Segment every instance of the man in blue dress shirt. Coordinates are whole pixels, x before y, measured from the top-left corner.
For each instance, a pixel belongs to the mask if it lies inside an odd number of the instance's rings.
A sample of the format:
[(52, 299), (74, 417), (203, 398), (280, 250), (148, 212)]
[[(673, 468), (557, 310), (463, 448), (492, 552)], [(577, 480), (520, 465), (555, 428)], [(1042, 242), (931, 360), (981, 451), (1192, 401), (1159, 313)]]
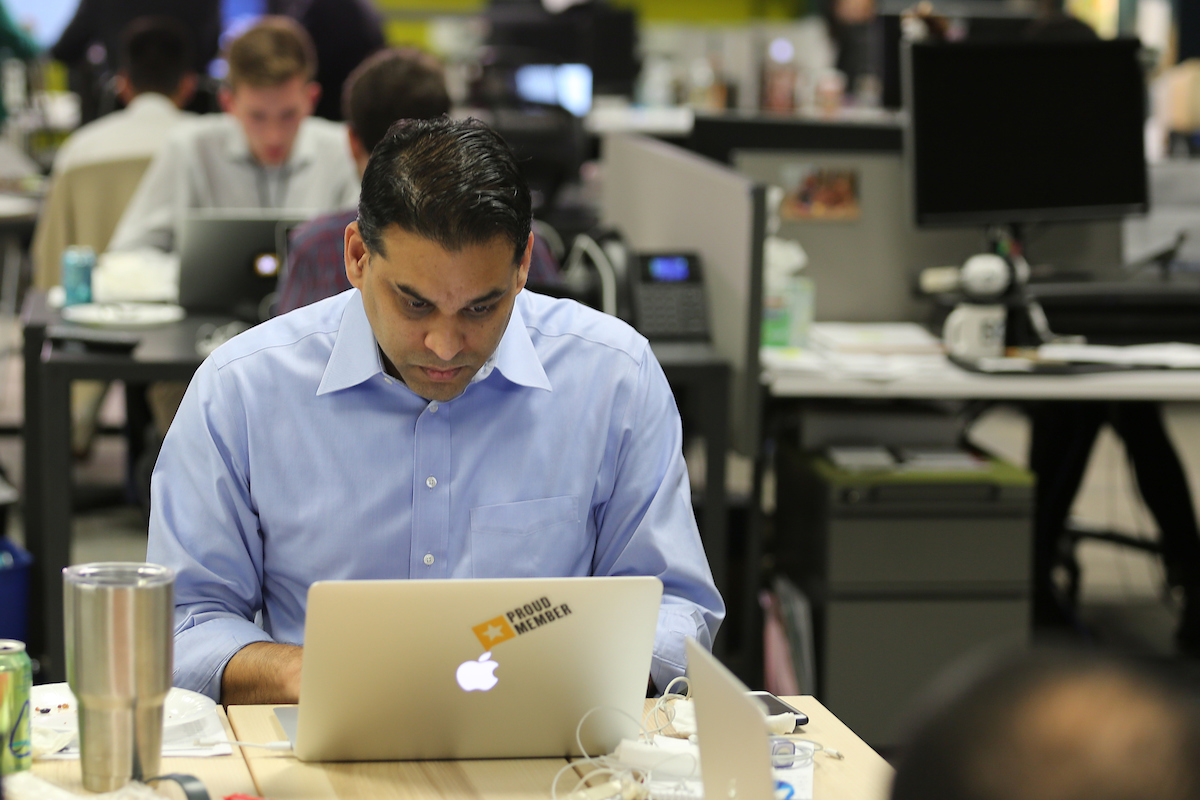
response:
[(661, 368), (643, 337), (620, 321), (575, 303), (523, 292), (532, 249), (530, 193), (506, 144), (481, 122), (443, 119), (399, 122), (374, 150), (363, 179), (358, 221), (346, 228), (345, 263), (352, 289), (258, 326), (221, 347), (200, 367), (164, 442), (153, 478), (148, 559), (176, 569), (175, 683), (229, 703), (297, 701), (307, 588), (319, 579), (445, 578), (655, 574), (665, 584), (650, 677), (659, 690), (685, 669), (684, 637), (709, 645), (724, 614), (693, 519), (678, 411)]

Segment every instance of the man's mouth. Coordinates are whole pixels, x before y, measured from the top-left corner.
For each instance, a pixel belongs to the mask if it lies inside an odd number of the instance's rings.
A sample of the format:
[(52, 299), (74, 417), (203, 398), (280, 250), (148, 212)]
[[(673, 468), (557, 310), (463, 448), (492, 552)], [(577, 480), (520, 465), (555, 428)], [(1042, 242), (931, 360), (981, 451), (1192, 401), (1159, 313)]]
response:
[(459, 375), (463, 367), (458, 367), (447, 369), (438, 369), (427, 367), (420, 367), (426, 377), (435, 382), (445, 382), (450, 381)]

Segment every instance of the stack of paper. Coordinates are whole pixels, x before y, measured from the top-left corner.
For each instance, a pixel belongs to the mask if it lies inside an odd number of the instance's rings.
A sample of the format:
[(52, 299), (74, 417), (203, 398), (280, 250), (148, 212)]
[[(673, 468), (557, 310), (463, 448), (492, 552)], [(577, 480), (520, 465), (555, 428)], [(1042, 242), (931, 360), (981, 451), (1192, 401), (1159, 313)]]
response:
[(832, 353), (893, 355), (898, 354), (939, 354), (943, 352), (941, 341), (920, 325), (913, 323), (864, 323), (822, 322), (813, 324), (810, 331), (810, 342), (813, 349)]
[(827, 453), (832, 463), (840, 469), (853, 472), (863, 471), (888, 470), (895, 468), (897, 464), (896, 459), (886, 447), (880, 446), (833, 446), (828, 448)]
[(960, 448), (932, 447), (908, 447), (899, 449), (898, 454), (901, 464), (901, 468), (905, 471), (939, 472), (956, 471), (975, 471), (986, 470), (989, 466), (987, 460), (971, 452)]

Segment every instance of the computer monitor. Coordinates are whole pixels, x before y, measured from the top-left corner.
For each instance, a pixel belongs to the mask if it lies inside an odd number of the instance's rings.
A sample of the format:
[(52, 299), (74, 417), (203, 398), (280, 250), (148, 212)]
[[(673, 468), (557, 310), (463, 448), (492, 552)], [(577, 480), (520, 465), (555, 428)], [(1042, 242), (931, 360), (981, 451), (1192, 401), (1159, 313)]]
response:
[(587, 115), (592, 105), (592, 69), (584, 64), (528, 64), (515, 68), (514, 79), (517, 97), (524, 102), (561, 106), (579, 118)]
[(907, 52), (905, 78), (909, 125), (906, 142), (912, 176), (917, 225), (1008, 225), (1031, 222), (1111, 219), (1148, 210), (1148, 179), (1144, 152), (1145, 86), (1136, 39), (1087, 42), (913, 44)]

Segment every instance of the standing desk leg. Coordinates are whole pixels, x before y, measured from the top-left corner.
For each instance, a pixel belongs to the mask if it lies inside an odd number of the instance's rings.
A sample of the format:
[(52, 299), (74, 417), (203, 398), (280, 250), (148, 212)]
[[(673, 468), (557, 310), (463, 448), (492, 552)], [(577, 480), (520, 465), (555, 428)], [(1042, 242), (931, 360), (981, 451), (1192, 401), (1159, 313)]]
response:
[(45, 339), (45, 324), (36, 323), (25, 325), (23, 348), (24, 386), (23, 457), (24, 488), (22, 507), (25, 545), (34, 559), (30, 577), (29, 620), (28, 648), (31, 656), (41, 663), (45, 655), (47, 633), (44, 626), (47, 590), (44, 567), (48, 560), (44, 532), (43, 477), (42, 461), (43, 447), (43, 413), (41, 383), (41, 354)]
[(37, 353), (32, 371), (28, 365), (25, 372), (34, 384), (36, 406), (26, 408), (26, 464), (36, 464), (33, 484), (27, 483), (27, 508), (37, 507), (26, 528), (28, 546), (35, 559), (32, 591), (34, 631), (39, 631), (34, 652), (40, 663), (39, 682), (58, 682), (66, 679), (64, 655), (62, 569), (70, 564), (72, 494), (70, 426), (70, 381), (43, 367)]
[(739, 621), (742, 628), (739, 677), (751, 687), (762, 686), (764, 681), (763, 654), (763, 641), (764, 619), (758, 598), (763, 579), (763, 560), (767, 521), (764, 506), (765, 479), (774, 447), (775, 432), (770, 428), (771, 419), (765, 407), (762, 416), (764, 432), (754, 461), (752, 491), (749, 507), (744, 553), (745, 561), (743, 576), (742, 605)]
[[(697, 413), (703, 421), (706, 469), (702, 533), (714, 581), (724, 600), (728, 609), (731, 605), (731, 597), (728, 566), (730, 555), (728, 528), (728, 506), (726, 488), (726, 460), (728, 444), (730, 370), (725, 364), (708, 369), (709, 376), (698, 394)], [(719, 635), (714, 644), (714, 652), (720, 658), (727, 656), (726, 638)]]
[(70, 380), (51, 371), (43, 371), (43, 420), (44, 472), (42, 477), (44, 512), (44, 532), (46, 540), (44, 572), (47, 592), (45, 626), (50, 664), (46, 673), (48, 681), (66, 681), (64, 643), (62, 569), (71, 563), (70, 553), (73, 503), (70, 395)]

